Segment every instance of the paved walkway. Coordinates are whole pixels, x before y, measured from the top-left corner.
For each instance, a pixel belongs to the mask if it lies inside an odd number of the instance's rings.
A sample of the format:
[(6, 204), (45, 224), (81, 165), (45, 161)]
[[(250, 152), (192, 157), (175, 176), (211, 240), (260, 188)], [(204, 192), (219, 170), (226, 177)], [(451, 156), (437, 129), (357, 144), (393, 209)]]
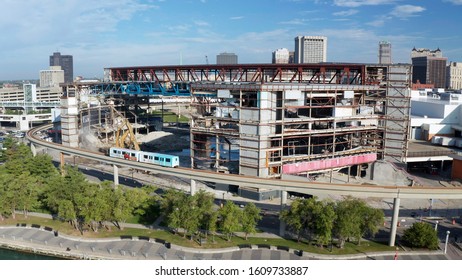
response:
[[(199, 249), (182, 247), (172, 244), (166, 243), (162, 240), (126, 237), (101, 239), (89, 239), (57, 234), (49, 228), (40, 228), (20, 225), (18, 226), (0, 227), (0, 246), (59, 256), (66, 258), (89, 259), (113, 259), (136, 260), (311, 260), (347, 259), (376, 260), (393, 260), (395, 252), (388, 252), (335, 256), (329, 256), (296, 251), (292, 249), (261, 246), (241, 247), (234, 247), (219, 249)], [(417, 260), (443, 260), (448, 259), (441, 250), (427, 253), (415, 252), (399, 252), (398, 259)]]

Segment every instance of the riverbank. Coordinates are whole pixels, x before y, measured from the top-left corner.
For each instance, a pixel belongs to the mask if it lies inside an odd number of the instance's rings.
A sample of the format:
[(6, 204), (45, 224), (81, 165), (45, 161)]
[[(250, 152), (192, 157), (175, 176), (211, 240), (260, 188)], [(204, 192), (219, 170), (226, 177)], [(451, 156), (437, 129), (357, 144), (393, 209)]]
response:
[[(367, 252), (344, 255), (334, 255), (318, 254), (289, 248), (282, 246), (271, 246), (266, 244), (234, 246), (226, 248), (209, 249), (184, 247), (169, 243), (159, 239), (152, 239), (140, 237), (129, 237), (92, 239), (63, 235), (41, 228), (20, 225), (18, 226), (0, 227), (0, 246), (11, 249), (52, 256), (65, 259), (106, 260), (212, 260), (305, 260), (314, 259), (319, 260), (346, 259), (393, 259), (396, 253), (395, 251), (375, 252)], [(415, 251), (409, 252), (399, 251), (400, 258), (417, 259), (432, 259), (436, 260), (447, 259), (442, 251)]]

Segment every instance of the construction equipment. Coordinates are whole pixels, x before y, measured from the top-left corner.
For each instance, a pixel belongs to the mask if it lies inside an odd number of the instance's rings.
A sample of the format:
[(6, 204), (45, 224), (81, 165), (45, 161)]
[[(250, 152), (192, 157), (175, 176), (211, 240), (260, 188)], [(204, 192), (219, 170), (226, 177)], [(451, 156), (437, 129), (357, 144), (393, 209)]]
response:
[(135, 136), (133, 128), (128, 119), (119, 112), (112, 106), (111, 107), (112, 111), (116, 116), (114, 123), (117, 123), (117, 128), (115, 136), (115, 146), (119, 148), (125, 148), (137, 150), (141, 150)]
[(115, 137), (115, 146), (121, 148), (127, 148), (136, 150), (140, 150), (140, 148), (133, 131), (133, 128), (127, 119), (123, 118), (121, 123), (117, 128), (116, 134)]

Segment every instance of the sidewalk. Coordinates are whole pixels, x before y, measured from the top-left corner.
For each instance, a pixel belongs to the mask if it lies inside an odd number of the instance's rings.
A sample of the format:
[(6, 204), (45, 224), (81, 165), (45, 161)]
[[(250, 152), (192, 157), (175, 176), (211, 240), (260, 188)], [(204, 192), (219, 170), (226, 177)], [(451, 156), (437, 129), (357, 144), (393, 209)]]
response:
[[(349, 255), (323, 255), (300, 251), (280, 246), (253, 245), (215, 249), (188, 248), (168, 243), (163, 240), (144, 237), (123, 236), (119, 238), (108, 238), (92, 239), (65, 235), (55, 232), (50, 228), (33, 225), (18, 224), (17, 226), (10, 226), (0, 227), (0, 246), (17, 250), (21, 250), (72, 259), (141, 260), (332, 260), (336, 259), (343, 260), (357, 259), (361, 260), (392, 260), (395, 255), (394, 251)], [(441, 250), (430, 252), (399, 252), (399, 259), (420, 260), (440, 260), (449, 259)], [(263, 233), (262, 236), (275, 237)], [(132, 224), (126, 224), (127, 228)]]

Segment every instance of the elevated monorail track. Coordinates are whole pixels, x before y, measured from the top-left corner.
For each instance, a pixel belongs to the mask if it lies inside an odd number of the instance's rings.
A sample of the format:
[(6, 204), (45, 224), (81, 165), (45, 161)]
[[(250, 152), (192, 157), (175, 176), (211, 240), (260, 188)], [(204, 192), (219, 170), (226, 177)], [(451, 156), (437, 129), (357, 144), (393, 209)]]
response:
[(219, 173), (201, 170), (197, 170), (186, 168), (170, 168), (110, 157), (104, 154), (76, 148), (67, 147), (60, 144), (50, 142), (34, 137), (37, 132), (51, 127), (51, 125), (46, 125), (29, 130), (26, 137), (32, 144), (50, 149), (55, 150), (67, 155), (71, 155), (119, 166), (123, 166), (145, 171), (156, 174), (160, 174), (178, 177), (186, 179), (252, 187), (303, 193), (314, 195), (324, 195), (329, 194), (336, 195), (360, 197), (395, 198), (426, 199), (462, 199), (462, 187), (416, 187), (390, 186), (363, 185), (311, 182), (304, 182), (288, 180), (270, 179), (248, 176)]

